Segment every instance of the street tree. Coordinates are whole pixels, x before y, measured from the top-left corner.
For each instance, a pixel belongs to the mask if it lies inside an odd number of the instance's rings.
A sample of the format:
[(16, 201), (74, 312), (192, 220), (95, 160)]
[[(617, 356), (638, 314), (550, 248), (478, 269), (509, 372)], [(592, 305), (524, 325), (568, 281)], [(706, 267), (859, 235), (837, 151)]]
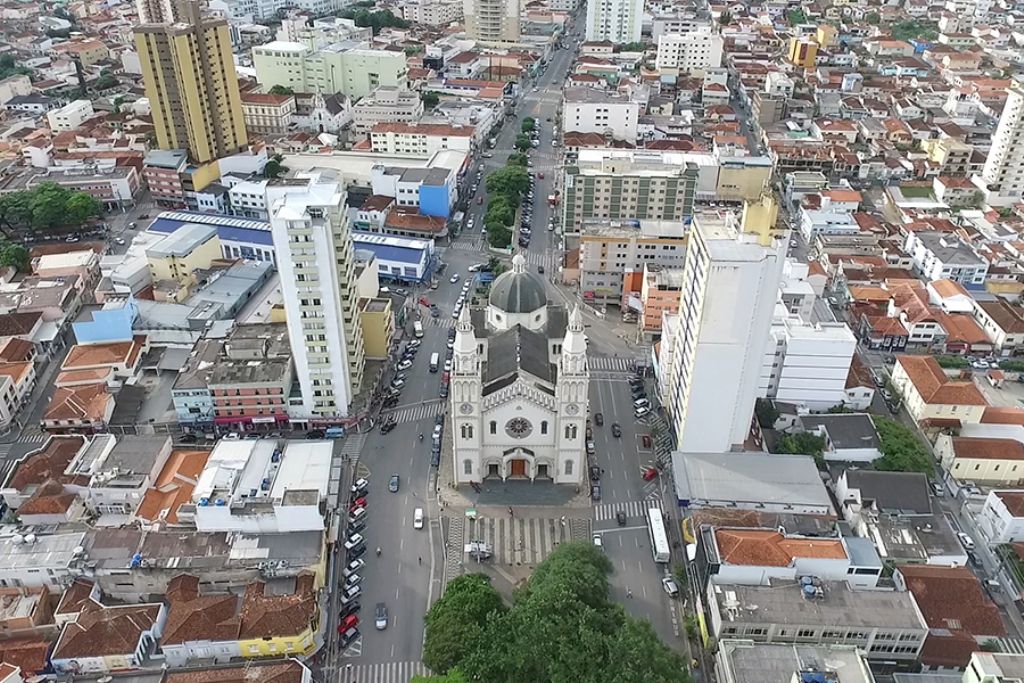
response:
[(65, 202), (66, 224), (83, 223), (101, 214), (101, 207), (98, 201), (90, 195), (82, 192), (73, 192), (68, 195)]
[(521, 126), (522, 133), (530, 133), (535, 129), (536, 125), (536, 120), (531, 117), (527, 117), (523, 119)]
[[(691, 679), (682, 657), (660, 641), (648, 622), (635, 620), (609, 598), (610, 561), (601, 551), (588, 543), (564, 543), (536, 568), (528, 583), (515, 593), (513, 605), (507, 609), (492, 609), (483, 617), (481, 630), (467, 634), (460, 658), (453, 655), (449, 669), (431, 667), (438, 672), (457, 670), (467, 681), (492, 683), (548, 682), (601, 683), (612, 681), (630, 683), (689, 683)], [(477, 609), (461, 620), (480, 626), (482, 610)], [(428, 614), (428, 650), (431, 638), (431, 618)], [(462, 613), (444, 609), (445, 618)], [(448, 600), (447, 592), (436, 604)]]
[(13, 267), (19, 272), (28, 272), (30, 263), (30, 254), (27, 248), (21, 244), (5, 241), (0, 242), (0, 266)]
[(524, 134), (519, 134), (516, 138), (514, 142), (514, 146), (517, 150), (521, 151), (525, 151), (531, 147), (531, 140), (529, 136)]
[(509, 202), (516, 206), (529, 187), (529, 176), (525, 168), (517, 166), (507, 166), (488, 174), (485, 183), (488, 194), (495, 195), (502, 195), (508, 198)]
[(494, 613), (500, 613), (506, 609), (500, 595), (491, 584), (489, 578), (482, 574), (468, 574), (452, 580), (448, 585), (443, 596), (431, 607), (426, 616), (426, 637), (423, 660), (432, 671), (447, 672), (463, 660), (481, 637), (488, 618)]
[(882, 416), (873, 416), (873, 421), (879, 437), (879, 443), (882, 457), (873, 462), (874, 469), (886, 471), (921, 472), (930, 476), (934, 475), (934, 462), (917, 435), (909, 428), (889, 418)]

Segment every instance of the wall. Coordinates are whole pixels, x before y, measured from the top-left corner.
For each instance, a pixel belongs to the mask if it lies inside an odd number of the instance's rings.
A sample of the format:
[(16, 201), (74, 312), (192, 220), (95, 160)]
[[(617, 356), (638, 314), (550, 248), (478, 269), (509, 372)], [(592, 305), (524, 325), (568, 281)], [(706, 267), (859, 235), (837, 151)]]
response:
[(361, 310), (360, 317), (363, 330), (365, 354), (367, 358), (384, 360), (388, 357), (394, 331), (393, 312), (390, 305), (390, 300), (383, 300), (388, 304), (385, 310), (380, 312)]
[(437, 186), (428, 186), (424, 184), (419, 187), (419, 194), (420, 212), (424, 215), (448, 218), (450, 217), (449, 199), (449, 193), (447, 185)]
[(1010, 513), (1002, 499), (997, 496), (995, 491), (990, 491), (987, 496), (983, 508), (975, 519), (978, 527), (991, 543), (1009, 543), (1024, 540), (1024, 517), (1015, 517)]
[(154, 283), (163, 280), (175, 280), (183, 283), (189, 280), (194, 270), (201, 268), (209, 268), (212, 261), (221, 257), (221, 247), (219, 237), (215, 234), (209, 239), (196, 247), (188, 254), (182, 257), (172, 256), (158, 257), (148, 256), (151, 276)]

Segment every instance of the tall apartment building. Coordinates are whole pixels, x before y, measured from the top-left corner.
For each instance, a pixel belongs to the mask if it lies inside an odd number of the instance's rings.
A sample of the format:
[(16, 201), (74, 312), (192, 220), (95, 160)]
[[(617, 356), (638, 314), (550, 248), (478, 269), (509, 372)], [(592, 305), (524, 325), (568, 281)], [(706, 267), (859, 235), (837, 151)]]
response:
[(656, 69), (663, 75), (702, 74), (706, 69), (721, 67), (724, 42), (721, 35), (711, 26), (703, 26), (685, 33), (667, 34), (659, 36), (657, 44)]
[(252, 48), (252, 55), (258, 81), (265, 90), (277, 85), (287, 87), (297, 92), (343, 93), (354, 101), (368, 96), (380, 86), (391, 86), (405, 90), (408, 82), (405, 53), (356, 48), (343, 44), (332, 44), (315, 51), (301, 43), (276, 41)]
[(227, 21), (221, 18), (202, 16), (199, 4), (193, 1), (180, 4), (180, 24), (143, 24), (134, 29), (135, 44), (141, 63), (146, 95), (150, 102), (158, 147), (165, 150), (186, 149), (192, 163), (204, 164), (243, 150), (248, 143)]
[(463, 0), (463, 13), (465, 21), (465, 30), (467, 37), (486, 43), (507, 43), (519, 41), (521, 33), (520, 17), (521, 7), (520, 0)]
[(1024, 140), (1021, 135), (1024, 130), (1024, 83), (1016, 80), (1008, 90), (1008, 94), (991, 147), (980, 177), (975, 177), (974, 182), (985, 192), (985, 202), (993, 206), (1009, 206), (1019, 203), (1024, 193)]
[(624, 95), (614, 94), (591, 88), (576, 87), (565, 90), (563, 94), (563, 123), (565, 132), (595, 133), (634, 144), (637, 138), (640, 103)]
[(733, 212), (695, 215), (689, 236), (679, 311), (663, 331), (660, 371), (664, 373), (662, 403), (668, 409), (680, 452), (722, 453), (745, 441), (749, 432), (768, 333), (771, 325), (786, 251), (786, 241), (773, 233), (778, 208), (767, 194), (759, 202), (746, 204), (740, 221)]
[(601, 150), (595, 150), (595, 154), (581, 152), (577, 164), (566, 168), (563, 197), (563, 225), (566, 232), (578, 232), (584, 221), (591, 220), (649, 220), (683, 221), (692, 214), (697, 194), (698, 167), (677, 157), (667, 158), (660, 153), (600, 154)]
[(620, 44), (638, 42), (641, 37), (644, 4), (643, 0), (589, 0), (587, 5), (586, 36), (587, 41), (600, 41), (605, 40)]
[(172, 23), (180, 20), (179, 9), (183, 3), (179, 0), (136, 0), (136, 9), (139, 14), (139, 24), (155, 23)]
[(312, 174), (306, 177), (271, 182), (267, 187), (266, 198), (288, 324), (288, 331), (296, 373), (301, 391), (301, 405), (292, 404), (288, 412), (293, 418), (326, 419), (346, 416), (354, 396), (361, 386), (365, 357), (357, 300), (354, 254), (345, 205), (345, 190), (335, 181)]

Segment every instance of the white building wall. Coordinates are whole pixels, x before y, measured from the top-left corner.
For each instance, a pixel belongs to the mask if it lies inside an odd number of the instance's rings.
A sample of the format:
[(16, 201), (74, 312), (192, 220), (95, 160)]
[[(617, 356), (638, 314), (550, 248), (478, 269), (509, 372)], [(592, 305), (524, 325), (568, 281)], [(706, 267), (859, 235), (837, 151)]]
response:
[(338, 280), (338, 252), (335, 246), (335, 231), (344, 231), (345, 225), (333, 225), (345, 221), (344, 194), (336, 183), (324, 183), (313, 186), (270, 185), (267, 189), (267, 202), (288, 326), (290, 344), (301, 391), (301, 407), (289, 406), (289, 416), (303, 418), (345, 416), (352, 397), (341, 298), (341, 284)]
[(1010, 513), (1002, 499), (994, 491), (990, 491), (986, 498), (982, 509), (976, 517), (977, 526), (992, 544), (1007, 543), (1024, 540), (1024, 517), (1015, 517)]
[(699, 218), (695, 218), (688, 249), (683, 294), (679, 312), (680, 336), (669, 407), (677, 437), (677, 451), (718, 453), (730, 451), (732, 445), (744, 442), (748, 434), (764, 362), (765, 346), (771, 324), (786, 248), (785, 240), (775, 239), (766, 245), (759, 244), (756, 235), (738, 233), (738, 227), (727, 225), (705, 230)]
[(639, 104), (632, 102), (579, 102), (565, 101), (563, 109), (563, 118), (565, 130), (575, 132), (604, 134), (610, 130), (615, 139), (633, 142), (637, 139), (639, 111)]
[(844, 403), (846, 395), (845, 385), (857, 343), (856, 338), (845, 323), (819, 324), (808, 324), (798, 320), (787, 320), (782, 365), (775, 399), (804, 406), (811, 410), (824, 410)]
[(75, 100), (60, 108), (47, 113), (48, 124), (53, 132), (65, 132), (75, 130), (86, 120), (95, 114), (90, 100)]
[(660, 71), (674, 74), (685, 73), (701, 73), (706, 69), (720, 67), (722, 62), (723, 38), (709, 26), (684, 33), (662, 35), (658, 38), (657, 45), (656, 68)]
[(640, 41), (641, 36), (644, 4), (643, 0), (590, 0), (587, 5), (586, 41), (599, 41), (606, 40), (620, 44)]
[(975, 182), (984, 189), (988, 190), (986, 200), (991, 205), (1006, 206), (1018, 203), (1024, 194), (1024, 140), (1020, 139), (1020, 134), (1024, 128), (1024, 91), (1016, 82), (1010, 89), (981, 176)]

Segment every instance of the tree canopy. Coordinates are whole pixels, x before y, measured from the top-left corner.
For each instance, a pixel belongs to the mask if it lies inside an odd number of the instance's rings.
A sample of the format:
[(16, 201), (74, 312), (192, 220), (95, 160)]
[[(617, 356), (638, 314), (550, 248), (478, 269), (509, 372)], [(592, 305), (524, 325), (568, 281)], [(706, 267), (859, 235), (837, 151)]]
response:
[[(529, 582), (516, 592), (513, 606), (506, 608), (486, 577), (472, 576), (458, 578), (427, 614), (427, 632), (424, 661), (432, 670), (449, 675), (435, 680), (448, 682), (531, 683), (561, 682), (690, 683), (690, 678), (683, 658), (660, 641), (648, 622), (631, 619), (620, 606), (609, 599), (610, 561), (600, 550), (585, 542), (561, 544), (535, 571)], [(465, 579), (465, 585), (459, 585), (453, 596), (451, 587)]]
[(294, 91), (292, 88), (278, 84), (269, 89), (269, 94), (276, 95), (293, 95)]
[(887, 417), (875, 416), (873, 419), (880, 443), (880, 449), (883, 455), (873, 463), (875, 469), (885, 471), (922, 472), (932, 477), (934, 471), (934, 461), (916, 434), (909, 428)]
[(526, 169), (520, 166), (505, 166), (507, 167), (489, 173), (485, 182), (485, 186), (489, 195), (499, 195), (506, 198), (511, 205), (518, 205), (522, 197), (529, 188), (529, 177)]
[(72, 191), (53, 182), (41, 184), (29, 190), (20, 191), (0, 196), (0, 222), (9, 230), (25, 230), (41, 231), (58, 227), (82, 224), (90, 219), (100, 215), (102, 207), (98, 201), (87, 193)]
[(32, 73), (32, 70), (26, 67), (17, 65), (14, 56), (7, 54), (0, 56), (0, 81), (14, 75), (28, 75)]
[(783, 454), (800, 454), (813, 456), (819, 467), (824, 465), (823, 451), (826, 445), (825, 438), (811, 432), (798, 432), (791, 434), (784, 434), (776, 443), (773, 452)]
[(523, 133), (528, 133), (534, 130), (536, 126), (536, 122), (534, 118), (528, 117), (523, 120), (521, 125), (521, 129)]
[(0, 241), (0, 266), (9, 267), (13, 267), (20, 272), (28, 272), (30, 264), (30, 254), (27, 248), (21, 244), (5, 241)]
[(397, 28), (408, 28), (410, 23), (394, 14), (390, 9), (372, 11), (363, 7), (348, 9), (341, 13), (341, 17), (353, 20), (358, 27), (371, 27), (374, 35), (378, 34), (382, 28), (390, 27)]
[(519, 153), (513, 153), (508, 157), (507, 162), (508, 165), (527, 167), (528, 158), (525, 154)]
[(426, 91), (421, 94), (421, 100), (426, 108), (433, 108), (439, 103), (440, 99), (439, 95), (435, 92), (430, 91)]
[(529, 136), (525, 134), (520, 134), (515, 138), (514, 146), (517, 150), (521, 151), (525, 151), (531, 147), (531, 140)]

